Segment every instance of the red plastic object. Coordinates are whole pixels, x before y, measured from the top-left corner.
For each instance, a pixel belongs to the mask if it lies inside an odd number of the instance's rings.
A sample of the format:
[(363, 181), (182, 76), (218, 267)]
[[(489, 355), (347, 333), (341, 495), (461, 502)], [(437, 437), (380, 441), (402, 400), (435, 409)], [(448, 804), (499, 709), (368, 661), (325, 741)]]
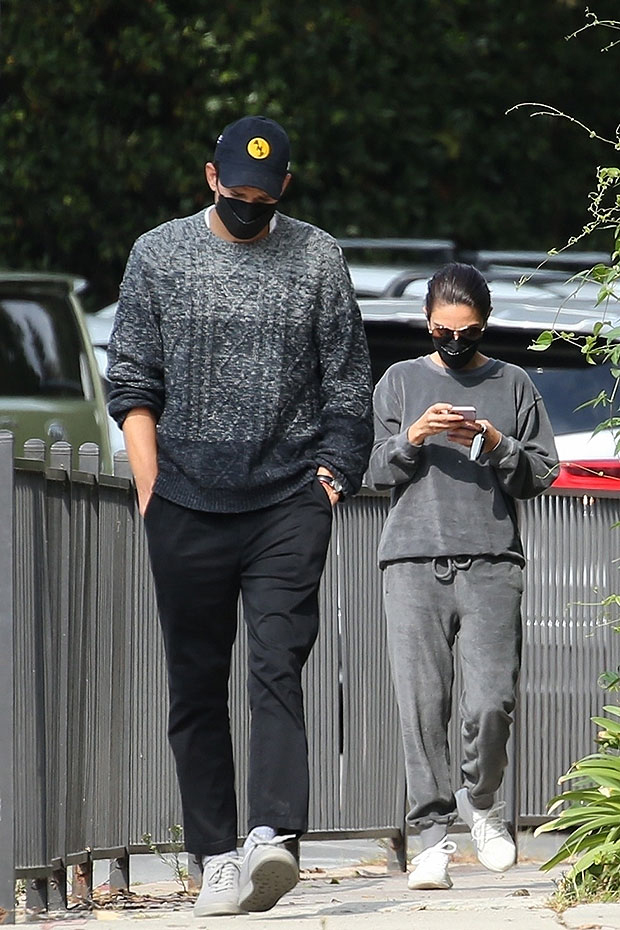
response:
[(593, 490), (611, 490), (620, 492), (620, 460), (615, 459), (573, 462), (561, 462), (559, 474), (552, 486), (556, 488), (569, 488)]

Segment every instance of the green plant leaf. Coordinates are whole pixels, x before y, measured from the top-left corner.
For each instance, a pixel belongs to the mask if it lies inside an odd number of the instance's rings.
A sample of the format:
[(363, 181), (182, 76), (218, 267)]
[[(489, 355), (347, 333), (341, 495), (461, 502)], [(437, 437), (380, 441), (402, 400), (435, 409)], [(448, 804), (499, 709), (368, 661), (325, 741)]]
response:
[[(560, 796), (554, 806), (561, 802), (590, 803), (597, 805), (602, 801), (605, 802), (605, 797), (598, 789), (594, 789), (571, 790), (566, 791)], [(551, 807), (552, 801), (548, 807), (548, 812), (551, 813)]]
[(552, 331), (543, 331), (529, 347), (530, 350), (537, 351), (544, 351), (548, 349), (554, 341), (555, 335)]
[(610, 404), (610, 399), (604, 389), (595, 397), (588, 400), (581, 404), (576, 407), (576, 411), (584, 409), (588, 407), (594, 407), (599, 406), (603, 404)]
[(620, 427), (620, 419), (616, 417), (604, 421), (598, 424), (596, 428), (593, 430), (592, 435), (597, 434), (604, 430), (618, 430)]
[(591, 719), (593, 723), (613, 733), (620, 733), (620, 721), (615, 721), (608, 718), (600, 717), (592, 717)]
[(576, 770), (589, 770), (598, 767), (610, 770), (612, 772), (616, 772), (620, 777), (620, 756), (616, 756), (611, 754), (598, 752), (585, 757), (577, 762), (575, 765)]
[[(585, 767), (579, 774), (585, 775), (601, 786), (612, 788), (620, 792), (620, 774), (603, 766), (597, 765)], [(561, 780), (570, 780), (573, 776), (563, 776)]]
[[(584, 837), (579, 844), (573, 844), (569, 837), (552, 857), (539, 867), (541, 871), (548, 871), (553, 868), (561, 862), (570, 858), (582, 851), (591, 848), (600, 844), (600, 837), (598, 834)], [(578, 850), (574, 847), (578, 845)]]
[(603, 856), (620, 852), (620, 843), (616, 843), (602, 842), (591, 849), (582, 856), (575, 864), (571, 870), (572, 875), (577, 875), (583, 872), (591, 866)]

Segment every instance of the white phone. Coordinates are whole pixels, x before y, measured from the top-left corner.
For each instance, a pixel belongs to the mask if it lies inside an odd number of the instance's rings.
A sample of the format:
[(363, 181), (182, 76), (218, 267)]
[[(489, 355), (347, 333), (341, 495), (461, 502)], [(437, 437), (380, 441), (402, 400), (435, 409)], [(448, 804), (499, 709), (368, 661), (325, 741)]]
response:
[(474, 421), (476, 420), (476, 408), (472, 406), (453, 406), (449, 413), (460, 414), (464, 419)]

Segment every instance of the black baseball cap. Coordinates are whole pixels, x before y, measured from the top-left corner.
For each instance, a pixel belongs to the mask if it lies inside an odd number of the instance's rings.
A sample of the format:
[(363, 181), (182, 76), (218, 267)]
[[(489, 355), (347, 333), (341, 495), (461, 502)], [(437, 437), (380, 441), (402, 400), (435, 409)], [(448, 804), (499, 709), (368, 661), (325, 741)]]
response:
[(276, 200), (280, 198), (285, 177), (288, 171), (290, 158), (290, 143), (286, 132), (277, 122), (262, 116), (249, 116), (240, 119), (226, 126), (217, 141), (214, 156), (220, 182), (225, 187), (251, 186), (263, 191)]

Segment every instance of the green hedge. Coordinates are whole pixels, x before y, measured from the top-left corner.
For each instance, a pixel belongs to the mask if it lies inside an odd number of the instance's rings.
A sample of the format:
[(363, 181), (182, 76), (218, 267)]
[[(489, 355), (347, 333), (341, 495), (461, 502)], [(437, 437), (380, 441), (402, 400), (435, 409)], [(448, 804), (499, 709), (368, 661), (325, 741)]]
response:
[(193, 212), (209, 200), (202, 170), (222, 125), (244, 113), (263, 113), (283, 122), (292, 137), (294, 181), (284, 209), (340, 235), (450, 236), (466, 247), (552, 247), (580, 228), (596, 164), (610, 157), (575, 128), (556, 120), (531, 120), (525, 112), (505, 116), (506, 109), (523, 100), (543, 101), (566, 109), (610, 135), (618, 122), (617, 57), (600, 54), (601, 37), (593, 30), (567, 43), (564, 36), (583, 24), (583, 9), (566, 0), (452, 0), (409, 0), (293, 3), (280, 0), (6, 0), (2, 8), (3, 79), (0, 88), (0, 263), (6, 267), (69, 270), (89, 277), (99, 304), (114, 299), (128, 250), (137, 234), (173, 216)]

